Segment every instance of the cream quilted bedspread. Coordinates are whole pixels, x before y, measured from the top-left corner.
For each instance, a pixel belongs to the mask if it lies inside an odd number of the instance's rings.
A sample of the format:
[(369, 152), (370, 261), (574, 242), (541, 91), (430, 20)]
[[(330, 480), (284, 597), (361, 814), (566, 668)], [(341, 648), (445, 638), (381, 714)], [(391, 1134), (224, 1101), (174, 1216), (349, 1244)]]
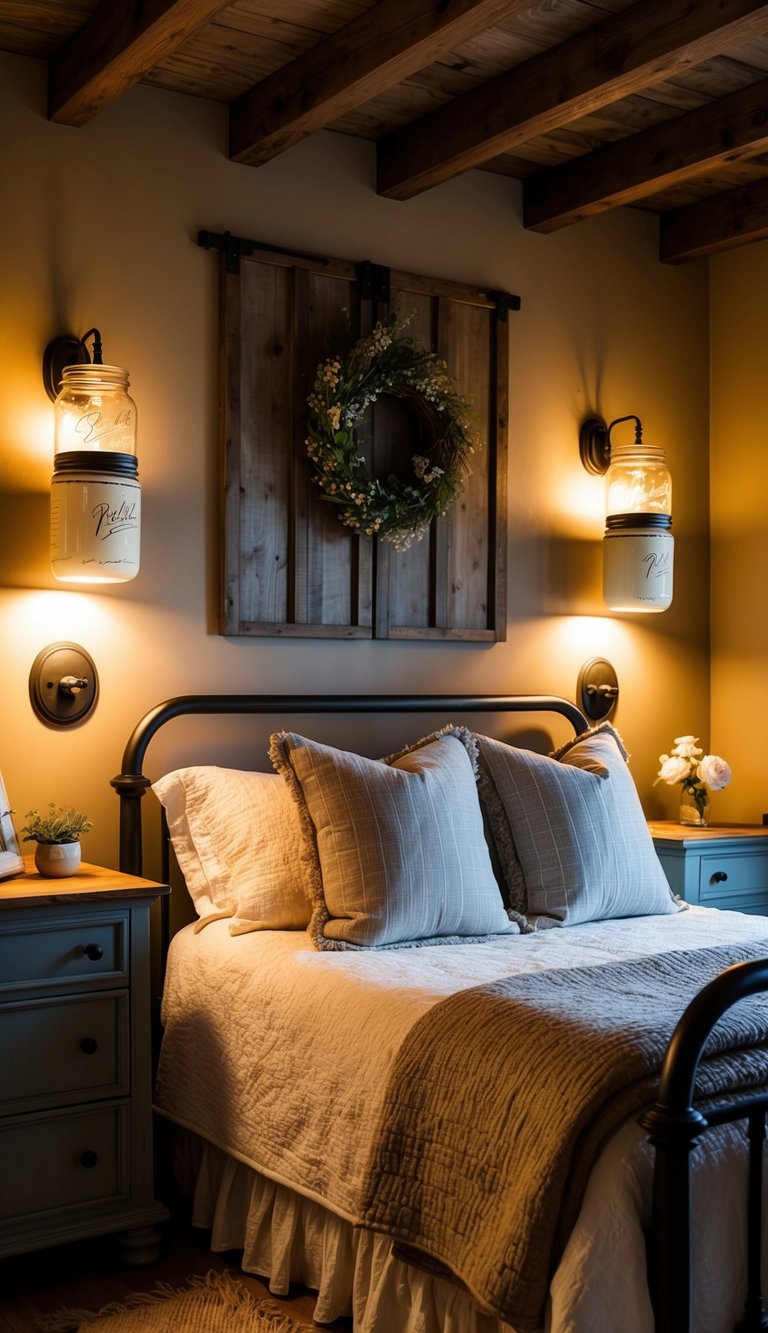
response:
[(376, 953), (322, 953), (312, 950), (303, 932), (276, 932), (230, 937), (224, 923), (214, 923), (198, 935), (184, 930), (172, 945), (164, 1001), (165, 1032), (156, 1093), (157, 1109), (266, 1176), (311, 1198), (355, 1224), (362, 1220), (362, 1190), (395, 1057), (416, 1021), (441, 999), (456, 992), (517, 974), (605, 964), (655, 953), (768, 940), (768, 919), (695, 909), (678, 915), (605, 922), (484, 943)]

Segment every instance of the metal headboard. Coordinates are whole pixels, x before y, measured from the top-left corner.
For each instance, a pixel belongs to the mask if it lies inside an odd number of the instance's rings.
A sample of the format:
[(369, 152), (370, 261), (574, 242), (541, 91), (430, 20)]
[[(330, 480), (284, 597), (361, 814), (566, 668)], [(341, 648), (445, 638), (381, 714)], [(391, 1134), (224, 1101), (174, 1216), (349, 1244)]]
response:
[(152, 780), (143, 773), (144, 758), (150, 742), (161, 727), (173, 719), (187, 715), (226, 714), (255, 714), (280, 716), (287, 714), (326, 714), (443, 713), (454, 716), (472, 713), (528, 713), (537, 712), (559, 714), (572, 724), (576, 735), (590, 726), (577, 706), (562, 697), (543, 695), (320, 695), (316, 696), (215, 694), (178, 696), (154, 707), (137, 724), (125, 747), (121, 772), (110, 781), (120, 797), (119, 867), (125, 873), (141, 875), (143, 864), (142, 819), (141, 799)]

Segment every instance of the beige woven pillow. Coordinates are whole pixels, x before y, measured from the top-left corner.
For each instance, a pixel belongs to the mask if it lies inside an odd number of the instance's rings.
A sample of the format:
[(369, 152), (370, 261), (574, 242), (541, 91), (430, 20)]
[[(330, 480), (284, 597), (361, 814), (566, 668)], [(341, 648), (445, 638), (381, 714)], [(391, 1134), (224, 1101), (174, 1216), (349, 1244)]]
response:
[(296, 929), (307, 927), (311, 909), (306, 896), (298, 851), (300, 832), (294, 804), (284, 784), (275, 774), (227, 769), (214, 766), (198, 766), (176, 770), (153, 783), (153, 790), (164, 806), (173, 847), (196, 911), (203, 920), (218, 916), (232, 916), (231, 934), (260, 929)]
[(481, 768), (487, 779), (481, 794), (493, 806), (492, 821), (496, 829), (505, 820), (523, 872), (529, 916), (545, 915), (561, 925), (611, 918), (670, 913), (679, 910), (657, 857), (619, 735), (605, 723), (547, 757), (478, 735)]
[(485, 841), (474, 771), (474, 742), (466, 728), (450, 728), (389, 761), (374, 760), (323, 745), (290, 732), (272, 736), (270, 755), (277, 770), (285, 776), (296, 799), (302, 825), (308, 890), (314, 906), (309, 930), (318, 948), (397, 947), (427, 942), (442, 943), (520, 931), (505, 912)]

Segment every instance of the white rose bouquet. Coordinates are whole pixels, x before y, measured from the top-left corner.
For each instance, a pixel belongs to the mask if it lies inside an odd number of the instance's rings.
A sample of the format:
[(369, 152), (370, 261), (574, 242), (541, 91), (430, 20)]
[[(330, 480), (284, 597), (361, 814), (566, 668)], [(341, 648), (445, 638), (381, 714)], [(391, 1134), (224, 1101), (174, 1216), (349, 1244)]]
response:
[(674, 746), (670, 754), (662, 754), (659, 758), (661, 766), (654, 784), (663, 781), (669, 785), (681, 784), (683, 790), (690, 794), (702, 820), (709, 799), (707, 788), (713, 791), (724, 789), (731, 782), (731, 770), (727, 762), (719, 756), (705, 753), (698, 745), (698, 738), (691, 735), (675, 738)]

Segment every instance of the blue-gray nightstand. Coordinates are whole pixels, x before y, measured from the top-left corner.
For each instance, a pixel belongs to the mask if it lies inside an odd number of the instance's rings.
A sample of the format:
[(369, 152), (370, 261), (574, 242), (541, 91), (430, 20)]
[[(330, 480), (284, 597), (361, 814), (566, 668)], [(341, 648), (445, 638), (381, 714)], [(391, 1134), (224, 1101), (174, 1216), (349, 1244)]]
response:
[(649, 826), (656, 850), (672, 889), (688, 902), (710, 907), (725, 908), (756, 914), (768, 914), (768, 827), (760, 825), (720, 824), (699, 829), (668, 821), (653, 821)]
[(156, 1224), (168, 1214), (154, 1198), (151, 1093), (149, 912), (153, 900), (169, 891), (167, 886), (84, 863), (70, 879), (42, 879), (29, 860), (26, 874), (0, 884), (0, 1257), (111, 1232), (119, 1233), (124, 1262), (139, 1264), (156, 1259), (160, 1234)]

